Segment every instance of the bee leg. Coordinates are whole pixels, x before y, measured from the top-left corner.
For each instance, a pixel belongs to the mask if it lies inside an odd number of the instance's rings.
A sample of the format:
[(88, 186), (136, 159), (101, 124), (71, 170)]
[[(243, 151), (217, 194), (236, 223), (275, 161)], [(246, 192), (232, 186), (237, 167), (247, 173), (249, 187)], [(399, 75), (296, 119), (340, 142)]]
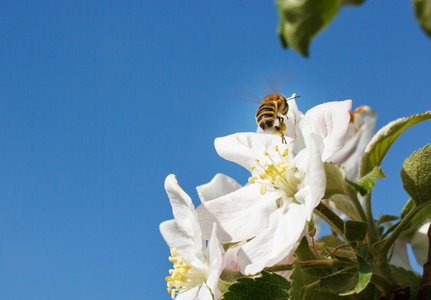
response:
[(275, 126), (276, 129), (279, 134), (281, 135), (282, 141), (283, 144), (287, 144), (284, 134), (284, 132), (286, 129), (286, 125), (282, 117), (278, 116), (279, 126)]
[(282, 138), (282, 142), (283, 144), (287, 144), (287, 141), (286, 140), (283, 132), (280, 132), (281, 138)]
[[(280, 134), (281, 138), (282, 138), (282, 142), (283, 144), (287, 144), (284, 133), (279, 126), (274, 126), (275, 129), (278, 134)], [(283, 124), (284, 126), (284, 123)]]

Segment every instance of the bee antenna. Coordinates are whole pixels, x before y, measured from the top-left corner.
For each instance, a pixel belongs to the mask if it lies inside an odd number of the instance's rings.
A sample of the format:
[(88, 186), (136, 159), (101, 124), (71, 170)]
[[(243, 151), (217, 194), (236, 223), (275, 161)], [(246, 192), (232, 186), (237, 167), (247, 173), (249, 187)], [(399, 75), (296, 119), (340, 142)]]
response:
[(300, 97), (301, 96), (296, 96), (295, 94), (295, 96), (287, 98), (286, 101), (292, 100)]

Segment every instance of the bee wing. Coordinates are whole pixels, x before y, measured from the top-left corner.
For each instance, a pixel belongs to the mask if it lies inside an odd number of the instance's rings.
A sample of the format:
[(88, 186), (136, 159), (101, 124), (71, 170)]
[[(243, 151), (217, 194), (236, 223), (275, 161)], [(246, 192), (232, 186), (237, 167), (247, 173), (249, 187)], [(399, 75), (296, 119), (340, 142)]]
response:
[(288, 83), (292, 81), (292, 75), (288, 75), (287, 73), (279, 73), (277, 74), (273, 74), (269, 76), (265, 76), (265, 87), (264, 91), (266, 95), (269, 94), (275, 93), (282, 94), (284, 95), (283, 91), (289, 90), (288, 89)]
[(249, 104), (258, 105), (261, 103), (262, 99), (261, 99), (254, 93), (249, 89), (245, 87), (239, 86), (240, 87), (236, 87), (232, 93), (234, 96), (236, 101)]

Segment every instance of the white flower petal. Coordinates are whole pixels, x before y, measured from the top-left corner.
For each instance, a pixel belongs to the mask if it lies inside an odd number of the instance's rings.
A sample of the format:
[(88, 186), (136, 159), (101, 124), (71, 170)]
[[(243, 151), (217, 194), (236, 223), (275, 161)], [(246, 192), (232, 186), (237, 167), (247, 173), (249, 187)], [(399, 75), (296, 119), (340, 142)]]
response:
[(237, 245), (230, 247), (225, 254), (224, 259), (224, 267), (225, 269), (229, 269), (237, 271), (239, 271), (239, 267), (238, 263), (237, 254), (241, 244), (237, 244)]
[(194, 239), (192, 239), (184, 232), (178, 227), (176, 220), (169, 220), (160, 224), (160, 231), (163, 237), (170, 248), (176, 248), (179, 255), (180, 255), (193, 265), (200, 268), (206, 267), (206, 259), (202, 251), (196, 251), (196, 243)]
[(204, 238), (209, 240), (214, 222), (217, 226), (217, 236), (221, 243), (234, 242), (241, 241), (253, 237), (265, 228), (268, 224), (270, 214), (277, 209), (276, 204), (276, 200), (280, 197), (279, 193), (273, 192), (262, 195), (260, 192), (260, 186), (253, 184), (244, 187), (234, 192), (214, 200), (202, 203), (197, 209), (198, 216)]
[(405, 241), (397, 239), (394, 244), (394, 248), (392, 256), (390, 260), (390, 264), (400, 267), (401, 267), (407, 270), (412, 270), (409, 260), (407, 250), (407, 244)]
[(280, 208), (271, 215), (269, 226), (252, 240), (243, 246), (238, 252), (238, 260), (242, 274), (253, 275), (259, 272), (264, 268), (274, 265), (289, 255), (293, 254), (296, 244), (305, 233), (305, 226), (306, 222), (304, 206), (301, 205), (284, 203)]
[(326, 177), (324, 167), (319, 149), (322, 142), (320, 137), (313, 134), (310, 138), (310, 144), (308, 148), (307, 147), (308, 153), (306, 176), (303, 185), (295, 195), (296, 200), (303, 204), (305, 207), (307, 221), (310, 221), (312, 217), (314, 209), (319, 204), (325, 193), (326, 185)]
[(177, 182), (175, 175), (171, 174), (166, 178), (165, 183), (165, 188), (171, 203), (172, 208), (174, 217), (177, 221), (178, 226), (186, 233), (193, 237), (197, 237), (201, 235), (195, 211), (194, 206), (191, 199), (188, 194), (184, 192)]
[(203, 202), (215, 199), (224, 195), (232, 192), (242, 187), (242, 186), (229, 176), (219, 173), (214, 176), (214, 177), (209, 183), (196, 187), (198, 194), (200, 198), (201, 202)]
[[(304, 116), (304, 114), (300, 111), (299, 110), (296, 103), (296, 100), (290, 100), (289, 102), (288, 100), (289, 109), (287, 115), (287, 121), (285, 121), (286, 125), (286, 130), (284, 133), (286, 137), (291, 137), (289, 138), (296, 139), (297, 137), (297, 133), (298, 129), (297, 127), (300, 121)], [(296, 94), (293, 94), (292, 97), (295, 97)]]
[(190, 197), (182, 189), (179, 185), (176, 179), (175, 175), (170, 174), (165, 181), (165, 188), (171, 203), (172, 208), (176, 223), (179, 228), (184, 234), (188, 235), (190, 239), (194, 241), (195, 245), (195, 255), (203, 260), (203, 252), (206, 247), (205, 242), (202, 238), (202, 234), (197, 215), (194, 206)]
[[(282, 145), (280, 136), (271, 134), (272, 135), (252, 133), (238, 133), (231, 135), (215, 139), (215, 147), (218, 154), (223, 158), (238, 164), (249, 170), (251, 167), (256, 165), (256, 159), (263, 157), (263, 153), (270, 149), (274, 149), (277, 144), (282, 152), (287, 147), (286, 145)], [(292, 139), (286, 138), (288, 142)]]
[(411, 244), (413, 252), (419, 265), (423, 266), (427, 261), (427, 259), (429, 248), (429, 240), (427, 234), (428, 230), (430, 226), (430, 222), (428, 222), (420, 227), (419, 229), (414, 235), (411, 241)]
[(341, 164), (346, 170), (348, 179), (353, 180), (357, 179), (358, 175), (359, 167), (361, 156), (365, 148), (371, 139), (374, 133), (377, 118), (377, 114), (368, 106), (363, 106), (358, 108), (351, 114), (351, 118), (346, 135), (344, 144), (329, 160)]
[[(184, 292), (179, 293), (175, 298), (175, 300), (198, 300), (200, 299), (199, 294), (202, 287), (201, 286), (190, 289)], [(212, 300), (212, 298), (208, 298), (206, 299), (210, 299)], [(206, 288), (207, 290), (209, 289), (207, 288)]]
[(204, 284), (205, 285), (202, 285), (199, 291), (198, 298), (196, 299), (203, 300), (213, 300), (214, 298), (208, 286)]
[[(322, 159), (324, 161), (332, 156), (336, 151), (340, 149), (343, 144), (350, 119), (350, 112), (352, 104), (351, 99), (339, 102), (330, 102), (319, 105), (309, 110), (299, 124), (305, 143), (308, 145), (308, 140), (312, 132), (322, 137), (325, 146), (322, 155)], [(296, 146), (295, 151), (297, 152), (298, 148)]]
[(212, 234), (210, 239), (208, 243), (208, 248), (210, 265), (210, 269), (206, 283), (207, 285), (213, 293), (216, 299), (220, 298), (221, 294), (217, 287), (219, 280), (220, 275), (223, 269), (224, 265), (223, 257), (224, 251), (222, 247), (217, 238), (216, 231), (216, 227), (214, 223)]

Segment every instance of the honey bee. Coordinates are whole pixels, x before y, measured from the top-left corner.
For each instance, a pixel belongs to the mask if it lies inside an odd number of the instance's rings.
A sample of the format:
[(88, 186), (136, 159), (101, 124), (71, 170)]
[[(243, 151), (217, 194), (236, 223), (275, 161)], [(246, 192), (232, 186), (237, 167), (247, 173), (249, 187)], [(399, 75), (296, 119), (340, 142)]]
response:
[[(265, 97), (258, 108), (256, 114), (256, 121), (259, 127), (263, 129), (264, 131), (273, 130), (280, 135), (282, 139), (282, 143), (287, 144), (284, 134), (285, 129), (286, 131), (286, 125), (283, 119), (283, 115), (286, 116), (289, 109), (287, 101), (297, 98), (297, 96), (286, 98), (282, 95), (277, 93), (273, 93)], [(278, 119), (278, 127), (276, 124), (276, 119)]]

